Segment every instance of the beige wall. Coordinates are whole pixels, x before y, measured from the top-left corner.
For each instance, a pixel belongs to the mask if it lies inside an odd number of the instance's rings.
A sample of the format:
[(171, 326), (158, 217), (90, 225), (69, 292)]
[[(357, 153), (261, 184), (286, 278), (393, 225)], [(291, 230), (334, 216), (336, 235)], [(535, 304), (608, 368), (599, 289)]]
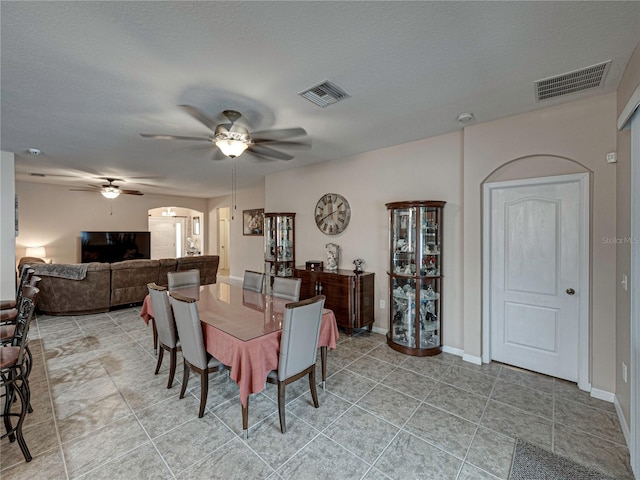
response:
[[(332, 242), (341, 246), (341, 269), (353, 269), (352, 261), (356, 258), (365, 259), (365, 271), (375, 272), (375, 328), (387, 331), (388, 325), (388, 214), (385, 203), (404, 200), (443, 200), (447, 202), (444, 213), (443, 290), (443, 344), (456, 348), (462, 348), (462, 213), (462, 136), (459, 132), (374, 151), (321, 165), (290, 170), (266, 176), (266, 211), (279, 211), (296, 212), (296, 262), (299, 266), (312, 259), (326, 261), (325, 244)], [(314, 209), (317, 201), (324, 193), (341, 193), (349, 201), (352, 211), (350, 224), (342, 234), (330, 236), (324, 234), (315, 226)], [(379, 300), (386, 300), (385, 310), (379, 308)]]
[(58, 263), (76, 263), (80, 261), (80, 231), (144, 231), (148, 230), (148, 209), (170, 206), (182, 207), (205, 212), (207, 204), (206, 199), (156, 195), (133, 196), (123, 195), (113, 200), (109, 200), (93, 192), (70, 192), (69, 187), (27, 182), (16, 182), (16, 192), (19, 196), (20, 202), (19, 212), (20, 234), (16, 239), (15, 250), (17, 258), (23, 257), (27, 246), (45, 246), (47, 257)]
[(0, 299), (8, 299), (15, 298), (16, 291), (15, 228), (15, 201), (14, 203), (15, 194), (14, 153), (4, 152), (0, 152), (0, 217), (2, 220), (0, 223)]
[(229, 207), (231, 211), (229, 252), (230, 272), (230, 277), (242, 278), (245, 270), (264, 271), (264, 236), (243, 236), (242, 215), (243, 210), (265, 208), (265, 195), (264, 180), (256, 184), (248, 188), (237, 190), (235, 210), (233, 205), (231, 196), (213, 198), (208, 201), (207, 210), (211, 225), (209, 247), (211, 252), (218, 254), (218, 208)]
[(577, 163), (592, 172), (591, 207), (591, 288), (591, 381), (593, 388), (614, 392), (615, 359), (615, 247), (601, 239), (615, 237), (615, 217), (616, 165), (606, 163), (606, 154), (616, 150), (615, 118), (616, 114), (615, 94), (608, 94), (490, 122), (467, 127), (464, 136), (464, 312), (464, 351), (472, 355), (481, 356), (481, 286), (482, 272), (481, 251), (482, 221), (481, 189), (484, 181), (499, 168), (517, 158), (528, 165), (521, 170), (530, 172), (526, 175), (541, 176), (548, 175), (535, 161), (540, 157), (561, 157)]
[[(623, 241), (616, 244), (616, 323), (615, 390), (617, 400), (627, 425), (630, 426), (630, 383), (622, 380), (622, 362), (626, 364), (631, 375), (635, 374), (631, 368), (630, 289), (625, 291), (620, 282), (625, 274), (630, 281), (631, 253), (631, 246), (630, 242)], [(631, 207), (631, 132), (628, 128), (617, 132), (617, 153), (618, 157), (617, 170), (616, 223), (617, 227), (616, 234), (617, 239), (630, 239)], [(617, 100), (617, 114), (621, 113), (633, 93), (640, 84), (640, 47), (636, 47), (619, 86)]]

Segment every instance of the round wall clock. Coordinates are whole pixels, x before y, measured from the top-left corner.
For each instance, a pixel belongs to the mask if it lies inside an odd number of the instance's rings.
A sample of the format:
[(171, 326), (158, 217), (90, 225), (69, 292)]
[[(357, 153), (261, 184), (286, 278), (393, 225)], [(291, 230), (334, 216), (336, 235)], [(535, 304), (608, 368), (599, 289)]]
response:
[(341, 195), (333, 193), (327, 193), (318, 200), (315, 210), (315, 218), (316, 224), (321, 231), (328, 235), (335, 235), (344, 231), (350, 222), (351, 212), (350, 206), (347, 200)]

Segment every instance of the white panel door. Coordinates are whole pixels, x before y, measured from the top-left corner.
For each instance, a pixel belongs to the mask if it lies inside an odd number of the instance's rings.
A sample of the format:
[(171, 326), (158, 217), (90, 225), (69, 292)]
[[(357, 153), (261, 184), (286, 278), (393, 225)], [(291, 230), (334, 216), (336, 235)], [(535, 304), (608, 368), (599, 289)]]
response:
[(176, 217), (149, 217), (149, 230), (151, 233), (151, 259), (172, 258), (176, 258), (176, 231), (175, 227), (176, 221)]
[(228, 249), (229, 241), (229, 221), (227, 218), (223, 218), (218, 221), (218, 228), (219, 240), (218, 238), (219, 251), (218, 253), (220, 261), (220, 270), (229, 270), (229, 247)]
[(572, 381), (578, 381), (579, 297), (588, 293), (579, 291), (580, 236), (583, 232), (579, 182), (567, 182), (491, 189), (491, 306), (491, 357), (495, 360)]

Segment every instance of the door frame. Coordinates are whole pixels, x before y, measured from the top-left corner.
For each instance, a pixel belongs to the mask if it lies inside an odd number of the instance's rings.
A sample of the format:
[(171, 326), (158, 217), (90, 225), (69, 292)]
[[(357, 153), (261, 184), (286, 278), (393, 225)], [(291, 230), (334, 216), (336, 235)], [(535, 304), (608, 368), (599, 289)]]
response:
[(492, 209), (491, 194), (493, 190), (506, 188), (547, 185), (561, 183), (578, 183), (580, 199), (580, 221), (581, 229), (579, 233), (581, 240), (578, 250), (579, 257), (578, 264), (578, 280), (577, 291), (586, 293), (580, 295), (578, 301), (578, 386), (581, 390), (590, 391), (589, 330), (590, 306), (590, 260), (589, 256), (590, 248), (590, 209), (589, 200), (590, 180), (589, 173), (573, 174), (484, 183), (483, 188), (482, 260), (482, 363), (489, 363), (491, 359), (491, 276), (491, 213)]
[[(631, 338), (630, 355), (631, 371), (630, 386), (630, 421), (631, 426), (629, 450), (632, 468), (636, 476), (640, 476), (640, 415), (636, 413), (640, 407), (640, 289), (636, 284), (640, 284), (640, 222), (638, 218), (640, 214), (640, 142), (638, 138), (640, 131), (640, 111), (636, 110), (631, 120), (631, 240), (630, 302), (630, 334)], [(640, 93), (640, 87), (635, 91)]]

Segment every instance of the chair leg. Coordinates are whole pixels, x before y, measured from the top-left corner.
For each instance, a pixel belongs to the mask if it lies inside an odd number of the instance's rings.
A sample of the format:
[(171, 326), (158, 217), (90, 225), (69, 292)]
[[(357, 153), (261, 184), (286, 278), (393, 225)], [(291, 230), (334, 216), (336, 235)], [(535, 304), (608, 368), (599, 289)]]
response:
[(208, 393), (208, 372), (204, 369), (201, 373), (201, 396), (199, 412), (198, 418), (202, 418), (203, 417), (207, 399)]
[[(32, 461), (32, 458), (23, 436), (22, 427), (27, 412), (30, 399), (30, 393), (28, 384), (22, 374), (18, 374), (15, 370), (8, 373), (8, 375), (2, 375), (2, 381), (5, 386), (5, 402), (3, 414), (5, 428), (7, 433), (1, 437), (8, 436), (10, 441), (13, 442), (17, 440), (26, 462)], [(20, 401), (20, 412), (18, 415), (18, 421), (15, 427), (12, 424), (10, 418), (17, 415), (11, 412), (11, 407), (14, 400)]]
[(243, 438), (245, 441), (248, 440), (248, 413), (249, 401), (249, 397), (247, 397), (246, 404), (247, 405), (242, 405), (242, 412), (243, 434)]
[(30, 406), (30, 390), (23, 376), (22, 380), (22, 384), (16, 388), (17, 395), (19, 396), (22, 403), (21, 410), (18, 422), (16, 426), (16, 436), (18, 443), (26, 462), (31, 462), (32, 457), (23, 436), (22, 427), (27, 411)]
[[(10, 378), (5, 377), (5, 375), (2, 375), (2, 380), (5, 386), (5, 401), (3, 413), (3, 418), (5, 429), (5, 431), (9, 434), (9, 438), (11, 442), (15, 441), (15, 436), (11, 432), (13, 428), (11, 424), (10, 418), (10, 414), (11, 406), (13, 402), (13, 386)], [(9, 377), (12, 375), (9, 373)]]
[(169, 350), (170, 360), (170, 366), (169, 377), (167, 387), (168, 389), (172, 387), (173, 380), (175, 375), (177, 356), (177, 348), (173, 348)]
[(327, 346), (322, 346), (321, 348), (320, 346), (321, 354), (322, 378), (322, 386), (323, 390), (326, 390), (326, 385), (327, 363)]
[(186, 359), (184, 362), (183, 375), (183, 379), (182, 386), (179, 398), (181, 399), (184, 398), (184, 397), (186, 390), (189, 377), (189, 367), (186, 362)]
[(280, 424), (282, 434), (286, 433), (285, 405), (285, 389), (286, 385), (284, 381), (278, 380), (278, 407)]
[[(26, 369), (25, 380), (26, 381), (28, 386), (28, 380), (32, 369), (33, 359), (31, 351), (30, 351), (28, 343), (27, 344), (25, 348), (26, 356)], [(31, 404), (29, 400), (27, 409), (28, 413), (33, 413), (33, 409)]]
[(161, 366), (163, 359), (164, 349), (162, 345), (161, 344), (158, 350), (158, 356), (156, 368), (155, 373), (155, 375), (157, 375), (161, 367)]
[(316, 382), (315, 371), (315, 364), (311, 369), (309, 373), (309, 380), (311, 393), (314, 405), (315, 408), (319, 408), (319, 404), (317, 394)]
[(154, 352), (158, 352), (158, 335), (156, 326), (154, 318), (150, 318), (151, 326), (152, 324), (153, 342)]

